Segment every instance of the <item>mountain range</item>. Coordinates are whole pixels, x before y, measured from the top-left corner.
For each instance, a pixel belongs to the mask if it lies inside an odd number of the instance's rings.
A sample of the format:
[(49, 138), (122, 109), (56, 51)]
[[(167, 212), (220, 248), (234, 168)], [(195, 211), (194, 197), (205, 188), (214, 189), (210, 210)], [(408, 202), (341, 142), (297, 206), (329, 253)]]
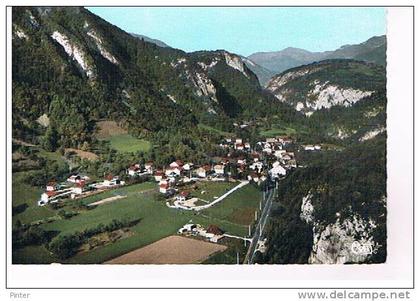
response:
[(261, 80), (261, 83), (264, 85), (268, 82), (266, 73), (271, 71), (271, 77), (288, 69), (299, 66), (304, 65), (323, 60), (332, 59), (352, 59), (370, 62), (385, 66), (386, 62), (386, 36), (375, 36), (362, 43), (353, 45), (345, 45), (333, 51), (317, 52), (312, 52), (302, 49), (289, 47), (280, 51), (270, 52), (258, 52), (250, 55), (247, 58), (256, 64), (264, 68), (264, 72), (254, 71)]
[[(306, 155), (302, 152), (295, 152), (303, 164), (287, 178), (290, 185), (284, 186), (278, 214), (273, 217), (267, 263), (337, 262), (342, 251), (349, 251), (348, 241), (361, 237), (372, 243), (378, 252), (369, 259), (351, 258), (356, 262), (385, 262), (386, 255), (386, 234), (386, 78), (385, 65), (386, 37), (375, 37), (361, 44), (344, 46), (335, 51), (317, 53), (291, 48), (279, 52), (254, 54), (247, 58), (225, 50), (185, 52), (144, 36), (127, 33), (81, 7), (12, 7), (12, 90), (13, 138), (52, 151), (65, 148), (76, 148), (94, 152), (104, 147), (96, 138), (98, 121), (107, 120), (116, 122), (133, 136), (153, 142), (150, 158), (164, 166), (176, 159), (194, 162), (208, 162), (222, 151), (216, 145), (226, 131), (230, 136), (259, 137), (261, 129), (287, 128), (298, 143), (322, 143), (333, 150)], [(105, 166), (115, 158), (112, 152), (102, 157)], [(239, 129), (234, 125), (245, 120), (251, 129)], [(304, 215), (303, 209), (312, 206), (312, 213)]]

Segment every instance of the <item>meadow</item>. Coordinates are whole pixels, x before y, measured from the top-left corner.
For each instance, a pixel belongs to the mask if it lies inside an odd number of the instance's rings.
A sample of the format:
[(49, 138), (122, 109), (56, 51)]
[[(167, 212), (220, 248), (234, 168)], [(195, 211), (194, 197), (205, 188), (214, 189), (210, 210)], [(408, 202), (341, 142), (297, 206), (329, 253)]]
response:
[[(165, 203), (154, 198), (155, 191), (149, 191), (157, 184), (146, 182), (112, 190), (83, 199), (85, 205), (113, 195), (125, 195), (126, 197), (110, 203), (103, 204), (89, 210), (79, 210), (77, 215), (67, 219), (61, 219), (41, 225), (44, 230), (51, 231), (59, 231), (59, 235), (71, 234), (76, 232), (95, 227), (100, 224), (109, 224), (113, 219), (124, 220), (139, 219), (139, 223), (129, 228), (133, 235), (85, 252), (79, 253), (68, 259), (60, 261), (64, 263), (101, 263), (174, 234), (185, 224), (190, 222), (200, 224), (205, 227), (214, 224), (230, 234), (243, 236), (247, 234), (248, 227), (239, 223), (229, 215), (233, 212), (233, 206), (242, 204), (239, 200), (243, 195), (248, 194), (248, 190), (243, 194), (232, 194), (232, 199), (226, 198), (229, 203), (226, 207), (232, 210), (228, 215), (220, 214), (224, 209), (215, 207), (204, 213), (193, 212), (168, 208)], [(42, 246), (32, 246), (14, 250), (12, 259), (16, 263), (50, 263), (58, 260)], [(222, 183), (209, 182), (206, 188), (211, 191), (212, 186), (217, 187), (213, 190), (222, 193), (227, 187), (222, 188)], [(69, 201), (63, 209), (76, 210), (75, 201)], [(45, 210), (53, 216), (57, 212), (47, 206), (38, 209)], [(234, 186), (236, 183), (225, 183)]]

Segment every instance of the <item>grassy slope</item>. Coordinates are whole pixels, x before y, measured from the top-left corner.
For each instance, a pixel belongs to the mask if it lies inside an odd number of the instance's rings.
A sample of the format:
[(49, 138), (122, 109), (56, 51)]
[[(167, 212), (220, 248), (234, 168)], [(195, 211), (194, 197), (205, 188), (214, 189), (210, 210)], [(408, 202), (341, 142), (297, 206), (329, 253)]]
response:
[[(210, 202), (214, 201), (214, 200), (222, 195), (240, 183), (222, 182), (212, 182), (208, 181), (210, 182), (199, 182), (198, 185), (199, 188), (191, 193), (191, 197), (196, 197), (204, 200)], [(200, 193), (205, 190), (205, 193)]]
[(116, 135), (112, 136), (107, 139), (110, 143), (110, 146), (114, 149), (120, 152), (136, 152), (140, 151), (145, 152), (149, 151), (151, 147), (151, 143), (148, 141), (142, 139), (138, 139), (134, 137), (129, 134), (122, 134), (120, 135)]
[(258, 207), (261, 199), (261, 192), (255, 186), (251, 185), (246, 185), (246, 186), (236, 191), (223, 200), (222, 202), (210, 208), (203, 211), (203, 214), (207, 215), (211, 217), (225, 220), (239, 225), (243, 225), (247, 226), (254, 221), (254, 217), (255, 211)]

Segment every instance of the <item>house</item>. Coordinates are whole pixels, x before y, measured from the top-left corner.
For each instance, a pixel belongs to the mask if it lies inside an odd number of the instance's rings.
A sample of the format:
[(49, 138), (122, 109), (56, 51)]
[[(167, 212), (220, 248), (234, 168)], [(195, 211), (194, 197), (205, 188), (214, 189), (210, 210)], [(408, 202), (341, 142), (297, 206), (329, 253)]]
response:
[(194, 164), (190, 162), (188, 163), (187, 163), (182, 166), (185, 171), (189, 171), (192, 170), (194, 165), (192, 165)]
[(253, 172), (249, 174), (247, 178), (248, 178), (249, 181), (253, 181), (257, 183), (260, 181), (260, 177), (257, 173)]
[(273, 178), (277, 178), (281, 176), (285, 176), (286, 174), (286, 169), (280, 165), (276, 165), (276, 166), (270, 169), (269, 173)]
[(247, 141), (244, 145), (244, 146), (246, 149), (250, 149), (251, 147), (250, 143), (248, 142)]
[(179, 201), (186, 201), (184, 200), (188, 199), (189, 195), (189, 192), (186, 191), (182, 191), (181, 193), (176, 196), (176, 200)]
[(244, 149), (244, 145), (241, 143), (235, 143), (235, 149), (238, 150), (243, 150)]
[(272, 152), (271, 145), (269, 148), (267, 145), (266, 143), (266, 145), (263, 149), (263, 153), (264, 152), (268, 154), (271, 154)]
[(277, 138), (278, 142), (279, 142), (284, 145), (286, 145), (292, 143), (292, 139), (288, 136), (278, 136)]
[(52, 181), (51, 181), (47, 183), (46, 187), (46, 191), (55, 191), (57, 186), (56, 182)]
[(77, 183), (75, 187), (73, 187), (71, 191), (72, 191), (71, 198), (74, 198), (76, 194), (82, 194), (85, 189), (85, 182), (83, 181), (84, 182)]
[(55, 191), (47, 191), (43, 193), (42, 192), (40, 200), (38, 202), (38, 206), (44, 206), (46, 204), (57, 195), (57, 192)]
[(242, 144), (243, 142), (244, 141), (240, 138), (236, 138), (235, 143), (236, 144)]
[(187, 224), (185, 225), (181, 228), (178, 230), (179, 235), (180, 234), (195, 232), (197, 231), (197, 225), (195, 224)]
[(287, 163), (288, 166), (292, 168), (296, 168), (297, 167), (297, 163), (296, 160), (292, 159), (293, 160), (289, 160)]
[(269, 143), (275, 143), (279, 141), (275, 138), (266, 138), (266, 142)]
[(304, 145), (304, 150), (307, 151), (314, 151), (315, 149), (316, 148), (312, 145)]
[(73, 183), (77, 183), (83, 180), (86, 181), (90, 180), (90, 178), (88, 176), (76, 174), (75, 175), (71, 175), (67, 180), (69, 182)]
[(217, 176), (218, 175), (223, 175), (224, 173), (224, 166), (220, 164), (216, 165), (215, 164), (214, 168), (213, 168)]
[(196, 172), (198, 176), (198, 177), (202, 177), (203, 178), (207, 177), (211, 169), (212, 168), (208, 165), (206, 165), (201, 167), (197, 169), (196, 168)]
[(141, 173), (141, 165), (139, 164), (135, 164), (131, 166), (130, 166), (127, 171), (128, 175), (133, 176), (135, 176)]
[(114, 178), (110, 173), (108, 176), (106, 176), (102, 184), (104, 185), (102, 186), (110, 187), (122, 185), (125, 185), (125, 182), (120, 180), (119, 177), (115, 176)]
[(282, 149), (278, 149), (274, 151), (274, 156), (278, 158), (282, 158), (282, 157), (286, 152), (287, 151)]
[(147, 173), (152, 174), (153, 172), (153, 163), (154, 162), (150, 161), (146, 163), (144, 167)]
[(181, 175), (181, 172), (182, 168), (178, 167), (169, 167), (169, 168), (165, 170), (165, 175), (171, 177), (176, 177)]
[(169, 191), (170, 187), (169, 188), (169, 183), (163, 183), (159, 185), (159, 192), (165, 194)]
[(286, 153), (286, 154), (283, 155), (282, 158), (284, 161), (288, 161), (292, 159), (290, 155)]
[(261, 172), (263, 168), (263, 163), (261, 162), (255, 162), (249, 166), (250, 169), (258, 172)]
[(237, 164), (241, 165), (245, 165), (246, 163), (246, 158), (242, 157), (239, 157), (237, 160)]
[(232, 139), (231, 138), (227, 138), (224, 140), (228, 143), (231, 143), (232, 141)]
[(220, 160), (220, 164), (225, 165), (229, 164), (230, 162), (229, 158), (223, 158)]
[(157, 170), (154, 175), (155, 181), (159, 181), (157, 182), (161, 181), (162, 178), (164, 174), (162, 170)]
[(172, 168), (177, 168), (175, 167), (182, 168), (184, 164), (183, 161), (179, 160), (177, 160), (175, 161), (169, 164), (171, 165), (168, 165)]
[(224, 232), (220, 228), (215, 225), (211, 225), (206, 229), (205, 236), (205, 237), (209, 239), (212, 242), (219, 242), (217, 241), (224, 237), (223, 236)]
[(260, 155), (257, 153), (252, 153), (251, 156), (253, 158), (254, 162), (258, 162), (260, 158)]
[(317, 150), (321, 150), (321, 146), (319, 145), (314, 145), (314, 149)]

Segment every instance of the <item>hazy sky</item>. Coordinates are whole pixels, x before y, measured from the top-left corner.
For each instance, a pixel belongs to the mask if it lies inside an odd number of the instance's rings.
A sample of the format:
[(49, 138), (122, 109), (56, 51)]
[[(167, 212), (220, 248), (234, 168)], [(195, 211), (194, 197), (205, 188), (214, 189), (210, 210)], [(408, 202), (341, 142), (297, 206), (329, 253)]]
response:
[(277, 51), (289, 47), (297, 47), (312, 51), (334, 50), (342, 45), (360, 43), (375, 35), (382, 35), (386, 33), (386, 10), (382, 8), (239, 8), (184, 8), (174, 7), (170, 8), (148, 7), (87, 7), (90, 11), (126, 31), (145, 35), (149, 37), (161, 40), (171, 46), (187, 51), (224, 49), (238, 54), (247, 55), (261, 51)]

